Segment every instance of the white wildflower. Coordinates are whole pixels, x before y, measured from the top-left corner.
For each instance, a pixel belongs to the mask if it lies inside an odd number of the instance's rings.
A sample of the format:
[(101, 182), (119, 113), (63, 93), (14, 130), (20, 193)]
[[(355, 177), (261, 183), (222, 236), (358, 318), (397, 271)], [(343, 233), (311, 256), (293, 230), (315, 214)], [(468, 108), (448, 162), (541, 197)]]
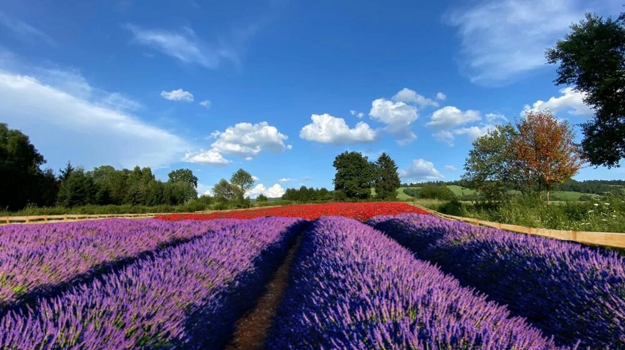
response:
[(599, 204), (598, 203), (594, 203), (594, 205), (596, 208)]
[(609, 203), (603, 203), (604, 205), (608, 206), (611, 204)]

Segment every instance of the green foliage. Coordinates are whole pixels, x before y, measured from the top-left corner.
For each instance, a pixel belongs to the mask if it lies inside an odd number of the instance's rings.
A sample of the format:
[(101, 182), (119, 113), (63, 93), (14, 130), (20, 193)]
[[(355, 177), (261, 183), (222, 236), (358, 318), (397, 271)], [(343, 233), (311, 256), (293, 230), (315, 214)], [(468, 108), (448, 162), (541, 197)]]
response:
[(475, 140), (464, 165), (465, 173), (462, 178), (464, 183), (469, 187), (479, 191), (485, 200), (490, 201), (498, 201), (507, 198), (509, 189), (518, 189), (521, 181), (521, 174), (511, 154), (512, 150), (510, 148), (516, 132), (511, 124), (497, 126), (497, 128), (486, 135)]
[(448, 214), (476, 218), (487, 221), (514, 224), (529, 227), (568, 230), (614, 232), (625, 232), (625, 201), (623, 197), (610, 195), (602, 198), (593, 198), (586, 201), (570, 201), (558, 203), (554, 202), (549, 204), (536, 195), (518, 195), (508, 201), (470, 204), (463, 204), (459, 206), (452, 201), (438, 206), (436, 210)]
[(173, 183), (180, 182), (190, 184), (192, 187), (197, 188), (198, 178), (194, 175), (192, 171), (188, 169), (178, 169), (173, 171), (168, 174), (169, 180), (168, 182)]
[(70, 207), (94, 204), (96, 204), (96, 194), (98, 191), (92, 177), (88, 176), (83, 169), (79, 167), (70, 172), (60, 186), (58, 196), (58, 202), (60, 206)]
[(237, 186), (242, 189), (244, 193), (251, 189), (255, 181), (250, 173), (249, 173), (243, 169), (239, 169), (233, 174), (231, 178), (230, 183)]
[(261, 194), (256, 198), (257, 203), (258, 202), (267, 202), (268, 200), (268, 199), (265, 195)]
[(397, 198), (397, 190), (400, 186), (400, 179), (397, 171), (398, 169), (394, 160), (389, 157), (386, 153), (382, 153), (382, 154), (375, 163), (376, 169), (376, 177), (374, 181), (374, 185), (377, 198), (385, 200), (392, 200)]
[(242, 196), (240, 187), (234, 186), (224, 179), (221, 179), (213, 188), (213, 194), (215, 199), (219, 202), (227, 202), (236, 200), (240, 196)]
[(311, 188), (313, 187), (307, 188), (306, 186), (302, 186), (298, 189), (288, 188), (282, 198), (284, 200), (300, 202), (322, 202), (334, 200), (331, 192), (324, 188), (319, 189)]
[(418, 198), (419, 190), (418, 188), (414, 188), (408, 187), (403, 189), (403, 192), (407, 195), (414, 198)]
[(552, 49), (547, 50), (546, 55), (549, 63), (560, 63), (557, 73), (556, 85), (573, 85), (577, 91), (585, 93), (584, 102), (593, 107), (595, 111), (595, 117), (589, 122), (582, 124), (583, 136), (582, 146), (586, 157), (592, 165), (618, 166), (621, 159), (625, 157), (625, 53), (625, 13), (617, 19), (604, 18), (588, 13), (585, 20), (571, 26), (571, 32)]
[(10, 130), (6, 124), (0, 123), (0, 209), (18, 210), (29, 204), (34, 205), (49, 205), (55, 195), (56, 186), (51, 176), (51, 171), (42, 171), (39, 167), (45, 163), (45, 159), (30, 142), (29, 137), (18, 130)]
[(443, 186), (431, 184), (427, 184), (420, 188), (417, 194), (417, 198), (428, 199), (433, 199), (450, 200), (455, 199), (455, 195), (447, 186)]
[(333, 182), (335, 187), (335, 191), (341, 191), (342, 195), (349, 199), (368, 199), (371, 195), (371, 189), (373, 181), (376, 177), (376, 173), (375, 166), (366, 159), (368, 158), (357, 152), (344, 152), (335, 158), (333, 165), (336, 169), (336, 173)]

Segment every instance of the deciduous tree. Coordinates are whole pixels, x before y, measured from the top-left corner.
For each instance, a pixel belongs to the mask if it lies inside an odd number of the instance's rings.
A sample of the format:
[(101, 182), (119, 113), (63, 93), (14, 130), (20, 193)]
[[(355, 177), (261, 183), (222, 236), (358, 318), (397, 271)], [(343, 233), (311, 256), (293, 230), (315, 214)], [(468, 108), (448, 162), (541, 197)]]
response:
[(608, 167), (619, 166), (621, 159), (625, 157), (625, 13), (615, 20), (609, 18), (605, 19), (588, 13), (585, 20), (571, 26), (571, 32), (552, 49), (547, 50), (546, 55), (549, 63), (559, 63), (556, 84), (573, 85), (576, 90), (584, 93), (584, 102), (595, 108), (595, 117), (581, 126), (584, 136), (582, 144), (585, 157), (594, 165), (604, 165)]
[(344, 152), (335, 158), (333, 165), (336, 169), (334, 181), (335, 189), (339, 194), (344, 195), (349, 199), (368, 199), (371, 195), (371, 188), (376, 175), (375, 166), (368, 161), (367, 157), (357, 152)]
[(584, 164), (580, 148), (574, 141), (574, 133), (567, 121), (557, 121), (550, 112), (530, 112), (522, 120), (517, 123), (517, 133), (511, 143), (515, 157), (525, 178), (534, 183), (538, 190), (547, 192), (547, 201), (549, 201), (549, 193), (554, 184), (561, 183), (573, 177)]

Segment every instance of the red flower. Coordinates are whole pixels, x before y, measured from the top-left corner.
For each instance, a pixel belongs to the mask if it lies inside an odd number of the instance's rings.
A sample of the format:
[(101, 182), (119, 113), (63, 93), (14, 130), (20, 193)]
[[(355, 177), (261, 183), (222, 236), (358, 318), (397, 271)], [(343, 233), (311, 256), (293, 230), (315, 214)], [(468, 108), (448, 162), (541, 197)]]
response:
[(337, 203), (293, 205), (270, 208), (251, 209), (247, 210), (214, 212), (209, 214), (174, 214), (159, 216), (156, 218), (170, 221), (187, 220), (209, 220), (219, 218), (231, 218), (248, 219), (266, 216), (295, 217), (311, 220), (317, 219), (322, 216), (341, 216), (353, 218), (363, 221), (378, 215), (395, 215), (403, 213), (409, 213), (428, 214), (427, 212), (406, 203), (388, 202), (364, 202), (362, 203)]

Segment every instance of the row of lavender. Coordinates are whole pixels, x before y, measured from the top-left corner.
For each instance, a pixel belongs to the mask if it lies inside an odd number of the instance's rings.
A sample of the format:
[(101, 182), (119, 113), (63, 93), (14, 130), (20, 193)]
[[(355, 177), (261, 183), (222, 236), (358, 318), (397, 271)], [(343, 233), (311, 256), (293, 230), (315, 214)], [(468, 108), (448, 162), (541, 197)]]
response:
[(229, 339), (236, 321), (256, 300), (264, 285), (286, 253), (304, 222), (294, 218), (260, 218), (229, 226), (172, 248), (162, 250), (152, 256), (141, 259), (122, 269), (85, 284), (80, 284), (57, 297), (39, 300), (35, 308), (24, 312), (10, 312), (0, 320), (0, 349), (30, 349), (216, 349), (223, 347)]
[(573, 345), (581, 340), (581, 346), (593, 349), (625, 349), (625, 259), (618, 255), (584, 247), (576, 243), (566, 242), (470, 225), (417, 214), (403, 214), (395, 217), (382, 216), (370, 219), (368, 223), (412, 250), (418, 257), (438, 264), (443, 271), (450, 273), (466, 285), (472, 286), (487, 294), (489, 298), (506, 305), (513, 313), (524, 317), (547, 334), (554, 336), (558, 343)]
[(0, 308), (18, 300), (24, 295), (45, 289), (53, 289), (60, 284), (72, 282), (76, 277), (95, 272), (118, 261), (138, 256), (143, 253), (200, 236), (210, 230), (230, 225), (238, 221), (234, 219), (205, 222), (188, 221), (184, 222), (166, 222), (158, 220), (134, 220), (112, 219), (108, 220), (44, 225), (8, 225), (0, 228)]
[(429, 263), (415, 259), (409, 251), (374, 229), (355, 220), (336, 217), (325, 217), (317, 220), (306, 233), (291, 270), (290, 281), (267, 342), (268, 349), (525, 349), (558, 349), (552, 341), (544, 338), (539, 330), (528, 325), (521, 317), (511, 317), (505, 308), (487, 300), (470, 289), (460, 286), (459, 282)]

